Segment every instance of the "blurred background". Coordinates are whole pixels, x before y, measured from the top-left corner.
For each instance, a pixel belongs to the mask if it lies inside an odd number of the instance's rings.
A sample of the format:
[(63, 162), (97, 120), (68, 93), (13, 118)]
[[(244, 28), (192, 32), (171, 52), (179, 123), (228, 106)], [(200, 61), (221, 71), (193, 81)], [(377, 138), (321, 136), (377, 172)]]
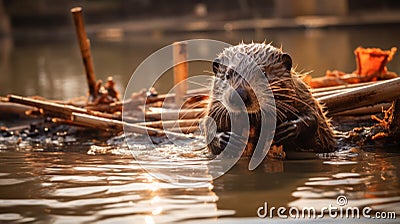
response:
[[(198, 0), (194, 1), (180, 0), (163, 1), (159, 0), (93, 0), (89, 1), (77, 0), (36, 0), (32, 1), (18, 0), (0, 0), (0, 96), (12, 93), (24, 95), (38, 95), (54, 99), (65, 99), (86, 94), (85, 76), (70, 12), (70, 7), (83, 6), (86, 28), (91, 44), (96, 76), (104, 80), (111, 74), (117, 82), (117, 88), (122, 92), (135, 68), (153, 52), (175, 41), (196, 38), (214, 39), (232, 44), (254, 41), (258, 42), (267, 41), (278, 47), (282, 45), (283, 49), (291, 54), (298, 71), (312, 72), (312, 76), (324, 76), (326, 69), (336, 69), (349, 73), (356, 69), (353, 51), (358, 46), (388, 49), (394, 46), (399, 48), (400, 20), (400, 1), (392, 0), (220, 0)], [(400, 57), (396, 56), (389, 64), (389, 71), (400, 72)], [(192, 68), (191, 73), (203, 72), (205, 68)], [(165, 80), (167, 86), (171, 80)]]

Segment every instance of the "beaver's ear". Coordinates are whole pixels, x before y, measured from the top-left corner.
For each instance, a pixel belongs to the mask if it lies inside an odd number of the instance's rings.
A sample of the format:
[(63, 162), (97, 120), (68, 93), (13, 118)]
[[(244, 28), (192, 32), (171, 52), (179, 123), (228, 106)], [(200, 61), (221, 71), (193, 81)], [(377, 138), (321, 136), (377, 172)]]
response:
[(282, 63), (288, 71), (291, 71), (292, 65), (292, 60), (289, 54), (284, 53), (281, 55), (281, 59)]
[(220, 64), (220, 59), (216, 58), (215, 60), (214, 58), (213, 65), (213, 71), (215, 75), (219, 70)]

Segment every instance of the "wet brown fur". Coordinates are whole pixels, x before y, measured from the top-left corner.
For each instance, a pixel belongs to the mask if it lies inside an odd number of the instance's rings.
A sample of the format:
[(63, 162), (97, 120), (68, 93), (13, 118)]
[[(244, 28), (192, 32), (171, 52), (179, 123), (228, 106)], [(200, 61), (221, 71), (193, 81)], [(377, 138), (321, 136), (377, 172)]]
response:
[[(284, 150), (308, 151), (317, 152), (330, 152), (334, 150), (336, 144), (330, 121), (325, 114), (323, 106), (312, 96), (309, 86), (302, 81), (301, 76), (292, 69), (286, 70), (284, 61), (282, 61), (283, 50), (274, 47), (269, 44), (261, 43), (243, 44), (243, 43), (224, 50), (217, 58), (226, 65), (223, 69), (218, 68), (216, 76), (213, 82), (211, 101), (208, 107), (208, 115), (215, 120), (217, 128), (216, 132), (223, 132), (230, 131), (230, 120), (228, 111), (221, 102), (226, 93), (226, 87), (221, 87), (221, 75), (228, 72), (230, 68), (247, 74), (246, 64), (246, 60), (236, 59), (236, 62), (232, 62), (237, 52), (248, 55), (261, 69), (268, 79), (269, 85), (273, 92), (276, 106), (276, 127), (285, 122), (298, 119), (304, 116), (314, 116), (317, 122), (317, 127), (315, 133), (301, 133), (299, 137), (284, 144)], [(248, 112), (250, 123), (249, 137), (244, 154), (248, 156), (252, 154), (257, 143), (260, 132), (261, 123), (260, 118), (261, 112), (254, 109), (258, 106), (255, 103)], [(206, 126), (206, 136), (210, 144), (215, 144), (212, 140), (210, 128)], [(230, 85), (242, 86), (245, 85), (239, 78), (230, 82)], [(262, 91), (262, 86), (258, 85), (254, 90), (256, 92)], [(268, 101), (258, 102), (261, 105), (268, 104)], [(254, 95), (250, 94), (251, 101), (254, 101)]]

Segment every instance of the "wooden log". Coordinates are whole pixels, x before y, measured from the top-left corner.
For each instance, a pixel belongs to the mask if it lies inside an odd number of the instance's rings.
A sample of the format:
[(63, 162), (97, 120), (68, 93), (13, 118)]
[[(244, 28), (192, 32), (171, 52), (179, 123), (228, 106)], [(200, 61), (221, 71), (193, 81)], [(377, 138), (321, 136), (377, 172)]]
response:
[(354, 88), (348, 88), (346, 89), (342, 89), (329, 91), (321, 92), (312, 93), (313, 96), (318, 99), (319, 98), (326, 96), (327, 96), (339, 93), (345, 92), (350, 90)]
[(317, 88), (313, 88), (311, 91), (314, 93), (324, 92), (331, 91), (340, 90), (357, 87), (366, 86), (377, 83), (381, 82), (383, 81), (377, 81), (373, 82), (367, 82), (354, 84), (350, 84), (335, 86), (327, 87)]
[(26, 110), (27, 111), (34, 109), (34, 107), (23, 105), (17, 103), (5, 102), (0, 102), (0, 119), (25, 119), (30, 117), (26, 114)]
[(370, 121), (371, 121), (371, 115), (363, 115), (351, 116), (353, 115), (346, 116), (342, 115), (344, 116), (334, 116), (333, 119), (334, 122), (342, 125), (346, 123), (350, 124), (354, 124), (359, 122)]
[(168, 128), (167, 130), (172, 132), (181, 133), (187, 134), (197, 132), (195, 131), (199, 131), (199, 127), (197, 126), (187, 126), (189, 127), (184, 127)]
[(76, 107), (68, 105), (64, 105), (46, 101), (24, 97), (13, 95), (9, 95), (8, 98), (9, 102), (12, 102), (30, 106), (36, 107), (52, 113), (64, 118), (69, 118), (72, 112), (88, 113), (86, 109)]
[(327, 96), (322, 97), (317, 100), (325, 104), (328, 109), (330, 114), (333, 115), (333, 114), (351, 109), (372, 105), (382, 102), (389, 102), (396, 99), (400, 97), (400, 77), (393, 79), (387, 80), (377, 83), (372, 84), (368, 86), (359, 87), (347, 92), (339, 93)]
[(174, 120), (162, 121), (144, 122), (140, 123), (136, 123), (136, 125), (151, 127), (161, 129), (168, 128), (183, 127), (187, 127), (198, 126), (200, 122), (200, 119), (184, 119), (182, 120)]
[[(176, 95), (175, 93), (171, 93), (169, 94), (161, 94), (157, 96), (151, 97), (147, 97), (146, 102), (147, 104), (161, 101), (169, 101), (173, 99), (175, 99)], [(202, 94), (207, 95), (209, 95), (210, 91), (210, 89), (206, 88), (200, 88), (196, 89), (188, 90), (185, 97), (183, 98), (185, 99), (189, 97), (190, 97)]]
[(82, 125), (87, 127), (96, 128), (108, 131), (119, 132), (123, 130), (125, 131), (132, 132), (140, 134), (147, 134), (153, 136), (163, 136), (167, 134), (172, 137), (181, 138), (186, 139), (192, 137), (187, 135), (179, 133), (170, 132), (170, 131), (161, 130), (154, 128), (128, 123), (121, 121), (98, 117), (91, 115), (81, 113), (77, 113), (73, 112), (71, 116), (71, 120), (78, 125)]
[(94, 100), (97, 96), (96, 83), (96, 81), (94, 69), (92, 58), (90, 50), (90, 42), (86, 35), (82, 14), (82, 8), (80, 7), (76, 7), (71, 9), (71, 13), (72, 13), (75, 25), (78, 40), (80, 48), (84, 66), (85, 67), (86, 75), (89, 91), (90, 96), (89, 100), (90, 102)]
[(108, 114), (95, 111), (90, 111), (86, 109), (77, 107), (70, 105), (65, 105), (52, 102), (44, 101), (45, 100), (32, 99), (27, 97), (23, 97), (14, 95), (9, 95), (8, 97), (8, 101), (11, 102), (17, 103), (34, 107), (42, 109), (46, 112), (50, 113), (50, 115), (53, 115), (64, 118), (69, 118), (73, 112), (80, 113), (88, 114), (100, 117), (111, 119), (118, 119), (118, 116), (115, 116), (111, 114)]
[(355, 116), (368, 115), (380, 113), (383, 111), (381, 110), (387, 110), (391, 105), (391, 103), (382, 103), (374, 105), (362, 107), (344, 111), (333, 114), (337, 117), (338, 116)]
[(182, 105), (185, 94), (186, 96), (187, 88), (187, 84), (186, 80), (188, 77), (188, 66), (187, 57), (188, 59), (187, 50), (187, 43), (185, 42), (175, 42), (173, 45), (173, 60), (174, 65), (173, 69), (174, 77), (175, 99), (175, 103), (178, 108)]
[(317, 98), (318, 98), (339, 93), (342, 93), (348, 91), (353, 90), (359, 87), (365, 86), (369, 86), (383, 81), (377, 81), (375, 82), (371, 82), (355, 84), (344, 85), (340, 86), (335, 86), (338, 88), (332, 87), (320, 88), (312, 89), (311, 91), (314, 97)]
[[(313, 88), (321, 88), (346, 85), (365, 83), (369, 82), (371, 81), (373, 77), (371, 76), (367, 76), (356, 74), (347, 74), (343, 73), (341, 74), (337, 72), (339, 71), (330, 72), (328, 73), (332, 73), (336, 75), (330, 76), (318, 77), (307, 80), (305, 81)], [(394, 77), (389, 77), (385, 79), (392, 78)]]
[(183, 119), (187, 119), (200, 118), (204, 116), (206, 111), (204, 108), (198, 108), (194, 109), (183, 109), (174, 111), (154, 112), (146, 112), (145, 117), (147, 118), (145, 119), (162, 120), (170, 120)]
[(77, 126), (79, 127), (86, 128), (90, 128), (87, 124), (83, 123), (78, 123), (78, 122), (67, 119), (59, 118), (54, 117), (54, 118), (51, 119), (51, 122), (58, 124), (67, 125)]
[(124, 105), (120, 102), (116, 102), (108, 104), (88, 105), (84, 107), (90, 111), (101, 111), (109, 113), (114, 113), (118, 111), (122, 111), (122, 106)]

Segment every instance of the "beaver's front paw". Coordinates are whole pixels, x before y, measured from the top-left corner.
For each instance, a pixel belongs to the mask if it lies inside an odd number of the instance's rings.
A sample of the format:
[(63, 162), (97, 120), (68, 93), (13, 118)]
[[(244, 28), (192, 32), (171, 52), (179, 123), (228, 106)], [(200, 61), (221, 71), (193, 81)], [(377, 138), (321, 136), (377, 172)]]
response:
[(310, 139), (313, 139), (317, 129), (317, 122), (315, 118), (309, 117), (303, 117), (302, 119), (292, 120), (287, 121), (276, 127), (274, 139), (274, 144), (278, 145), (283, 144), (288, 141), (290, 140), (302, 138), (299, 140), (306, 142)]
[(229, 145), (233, 149), (231, 150), (237, 151), (243, 149), (246, 143), (246, 138), (233, 132), (221, 132), (216, 134), (216, 135), (213, 139), (209, 144), (208, 146), (211, 151), (214, 155), (218, 155)]

